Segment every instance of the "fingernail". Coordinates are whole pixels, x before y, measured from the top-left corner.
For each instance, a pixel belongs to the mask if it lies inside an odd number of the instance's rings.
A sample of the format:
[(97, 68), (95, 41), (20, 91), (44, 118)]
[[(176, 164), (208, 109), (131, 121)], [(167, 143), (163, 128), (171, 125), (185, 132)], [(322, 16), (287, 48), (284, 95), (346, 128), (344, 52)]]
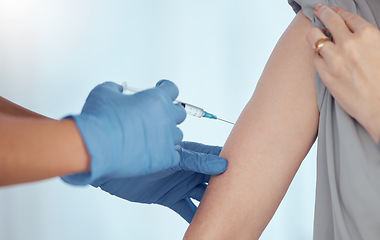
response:
[(316, 4), (314, 7), (314, 11), (319, 11), (323, 5), (321, 4)]
[(156, 83), (156, 86), (159, 86), (166, 81), (169, 81), (165, 79), (163, 79), (159, 81)]

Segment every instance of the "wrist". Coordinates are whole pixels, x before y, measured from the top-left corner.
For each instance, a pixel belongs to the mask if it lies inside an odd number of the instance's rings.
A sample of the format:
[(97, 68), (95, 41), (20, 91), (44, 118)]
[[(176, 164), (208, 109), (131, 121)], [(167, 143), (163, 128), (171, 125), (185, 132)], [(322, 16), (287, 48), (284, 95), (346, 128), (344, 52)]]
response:
[[(76, 132), (82, 143), (87, 155), (87, 159), (86, 171), (78, 171), (77, 173), (62, 177), (65, 182), (76, 185), (92, 184), (95, 180), (110, 174), (112, 172), (114, 157), (114, 151), (112, 147), (115, 143), (112, 136), (112, 129), (109, 129), (110, 123), (106, 124), (105, 121), (102, 121), (95, 117), (90, 115), (82, 115), (67, 116), (63, 121), (68, 121), (75, 126)], [(83, 170), (83, 162), (80, 168)]]
[(68, 139), (71, 143), (73, 156), (67, 159), (68, 163), (71, 167), (69, 168), (72, 170), (71, 173), (89, 172), (90, 170), (91, 165), (90, 156), (88, 152), (83, 139), (73, 119), (62, 119), (64, 120), (60, 120), (60, 123), (63, 128), (67, 130), (69, 137)]

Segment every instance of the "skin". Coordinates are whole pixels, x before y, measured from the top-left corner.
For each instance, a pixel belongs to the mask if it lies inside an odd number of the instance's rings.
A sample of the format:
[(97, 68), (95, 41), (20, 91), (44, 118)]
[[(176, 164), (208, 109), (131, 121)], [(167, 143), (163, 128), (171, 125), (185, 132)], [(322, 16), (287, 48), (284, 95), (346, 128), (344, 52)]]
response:
[[(314, 13), (326, 27), (333, 37), (334, 41), (325, 42), (319, 54), (315, 53), (313, 58), (314, 64), (322, 80), (334, 98), (346, 112), (358, 121), (368, 132), (378, 145), (380, 136), (380, 48), (379, 44), (380, 40), (380, 31), (374, 26), (361, 17), (340, 8), (330, 8), (324, 5), (316, 5)], [(326, 36), (322, 30), (317, 28), (313, 28), (307, 33), (306, 37), (309, 45), (313, 47), (315, 42), (319, 39)]]
[(69, 119), (59, 121), (48, 118), (21, 107), (5, 99), (0, 97), (0, 186), (15, 184), (40, 180), (74, 173), (90, 171), (90, 157), (83, 141), (74, 121)]
[(314, 53), (305, 39), (306, 32), (311, 28), (311, 21), (300, 11), (282, 36), (274, 50), (266, 66), (254, 93), (238, 120), (220, 155), (228, 160), (229, 166), (224, 174), (212, 177), (196, 214), (184, 237), (185, 240), (192, 239), (258, 239), (272, 217), (285, 194), (295, 174), (316, 138), (318, 125), (319, 114), (314, 79), (315, 70), (312, 61)]

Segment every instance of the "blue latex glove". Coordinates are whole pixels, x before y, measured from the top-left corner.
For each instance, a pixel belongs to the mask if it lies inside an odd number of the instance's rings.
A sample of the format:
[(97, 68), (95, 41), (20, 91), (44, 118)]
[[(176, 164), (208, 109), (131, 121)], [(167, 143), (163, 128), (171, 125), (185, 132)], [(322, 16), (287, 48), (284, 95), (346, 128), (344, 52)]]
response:
[(180, 162), (176, 166), (157, 173), (139, 177), (116, 179), (100, 179), (93, 184), (94, 187), (99, 187), (103, 190), (111, 194), (133, 202), (148, 203), (154, 203), (169, 207), (183, 217), (186, 221), (190, 223), (197, 209), (190, 199), (191, 198), (200, 201), (207, 187), (206, 183), (210, 180), (210, 175), (215, 175), (223, 173), (227, 167), (227, 162), (225, 159), (218, 157), (222, 147), (209, 146), (197, 143), (188, 142), (184, 142), (176, 148), (180, 154), (181, 158)]
[(182, 122), (186, 118), (186, 113), (183, 107), (172, 102), (178, 95), (178, 90), (174, 83), (167, 80), (162, 80), (157, 83), (156, 87), (131, 95), (122, 94), (123, 87), (110, 81), (99, 85), (92, 90), (87, 99), (80, 115), (72, 116), (81, 134), (91, 158), (91, 172), (69, 175), (62, 178), (66, 182), (79, 185), (91, 183), (95, 180), (104, 177), (135, 177), (160, 171), (178, 165), (180, 157), (174, 146), (182, 141), (183, 135), (181, 131), (176, 125)]

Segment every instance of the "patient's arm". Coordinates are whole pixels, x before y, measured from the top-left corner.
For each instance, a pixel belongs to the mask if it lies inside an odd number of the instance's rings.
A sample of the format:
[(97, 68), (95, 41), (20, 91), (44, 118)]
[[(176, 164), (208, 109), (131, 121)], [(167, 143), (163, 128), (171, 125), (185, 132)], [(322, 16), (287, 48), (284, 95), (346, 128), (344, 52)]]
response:
[(212, 178), (198, 210), (186, 234), (184, 239), (258, 239), (276, 210), (296, 172), (305, 156), (314, 142), (317, 135), (319, 113), (317, 105), (316, 94), (314, 83), (314, 68), (312, 62), (312, 49), (307, 44), (305, 38), (306, 31), (311, 27), (311, 22), (300, 12), (293, 21), (280, 39), (269, 60), (253, 95), (245, 108), (227, 141), (221, 155), (229, 161), (229, 168), (224, 174)]

